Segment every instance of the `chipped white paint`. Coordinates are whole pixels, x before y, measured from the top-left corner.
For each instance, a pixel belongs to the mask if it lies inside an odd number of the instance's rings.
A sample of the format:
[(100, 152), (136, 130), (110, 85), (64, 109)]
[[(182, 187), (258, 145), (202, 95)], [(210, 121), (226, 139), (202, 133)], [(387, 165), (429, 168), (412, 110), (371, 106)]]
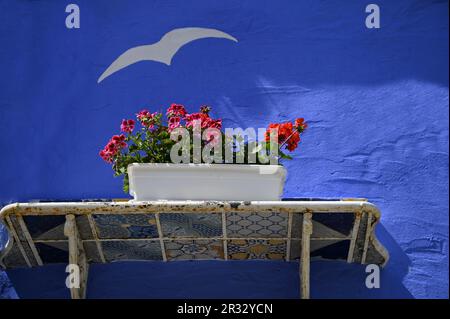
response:
[[(118, 238), (99, 238), (95, 223), (91, 214), (143, 214), (154, 213), (158, 232), (158, 238), (134, 238), (129, 240), (138, 241), (159, 241), (163, 260), (167, 262), (164, 241), (174, 239), (181, 240), (185, 239), (192, 240), (191, 236), (183, 236), (167, 237), (163, 236), (160, 220), (160, 213), (170, 214), (175, 213), (220, 213), (222, 221), (222, 236), (206, 237), (196, 237), (195, 240), (220, 240), (223, 244), (224, 260), (229, 259), (227, 240), (259, 240), (284, 240), (286, 244), (286, 260), (291, 260), (290, 244), (292, 239), (293, 216), (298, 213), (303, 215), (300, 261), (300, 289), (302, 298), (309, 298), (309, 287), (310, 255), (311, 247), (315, 248), (325, 241), (336, 240), (351, 240), (349, 251), (346, 257), (348, 262), (352, 262), (355, 248), (355, 240), (358, 240), (358, 245), (364, 245), (365, 254), (363, 258), (364, 263), (368, 257), (367, 249), (374, 249), (378, 255), (374, 255), (385, 265), (388, 258), (387, 252), (378, 242), (373, 232), (375, 225), (379, 220), (380, 214), (376, 206), (364, 200), (343, 200), (339, 201), (193, 201), (112, 202), (24, 203), (9, 205), (0, 210), (0, 220), (6, 221), (8, 229), (16, 241), (23, 256), (27, 257), (9, 216), (16, 216), (21, 230), (30, 246), (35, 248), (33, 253), (39, 257), (33, 243), (67, 242), (67, 240), (32, 240), (22, 216), (58, 216), (65, 215), (67, 220), (64, 229), (65, 234), (69, 237), (69, 262), (80, 265), (83, 270), (84, 289), (72, 292), (74, 298), (82, 298), (85, 292), (88, 265), (82, 242), (96, 242), (102, 261), (107, 262), (104, 257), (101, 242), (106, 241), (122, 241), (128, 239)], [(287, 230), (286, 237), (227, 237), (227, 213), (258, 212), (258, 213), (273, 212), (287, 214)], [(316, 238), (311, 238), (312, 228), (319, 224), (313, 222), (311, 215), (331, 212), (355, 214), (355, 219), (351, 235), (343, 236), (322, 227), (323, 236)], [(75, 217), (86, 215), (94, 238), (81, 241), (76, 225)], [(362, 212), (367, 213), (369, 217), (364, 238), (358, 238)], [(10, 250), (14, 241), (10, 240), (5, 250), (0, 257), (4, 257), (6, 252)], [(32, 266), (27, 258), (27, 265)]]
[(6, 245), (4, 254), (2, 251), (2, 257), (7, 255), (6, 254), (10, 251), (9, 250), (13, 245), (15, 240), (24, 259), (28, 267), (32, 267), (32, 265), (25, 251), (16, 231), (11, 221), (9, 216), (6, 216), (6, 221), (9, 228), (13, 236), (11, 241), (9, 241)]
[(159, 213), (157, 213), (156, 212), (155, 217), (157, 228), (159, 238), (158, 239), (160, 243), (162, 255), (163, 261), (167, 261), (167, 258), (165, 248), (165, 244), (164, 244), (162, 228), (160, 222)]
[(313, 229), (312, 218), (312, 213), (305, 213), (303, 216), (302, 232), (301, 251), (300, 267), (301, 299), (309, 299), (310, 295), (310, 237), (312, 233)]
[(289, 213), (288, 216), (288, 222), (286, 246), (286, 261), (289, 261), (290, 259), (291, 242), (292, 228), (292, 222), (293, 218), (292, 213)]
[(34, 243), (32, 238), (28, 231), (27, 227), (24, 221), (23, 220), (22, 216), (17, 216), (17, 220), (25, 237), (38, 265), (42, 267), (43, 263), (38, 251), (37, 250)]
[(68, 237), (69, 255), (69, 264), (76, 265), (79, 267), (80, 275), (80, 283), (79, 288), (71, 287), (70, 290), (72, 299), (84, 299), (86, 296), (87, 281), (88, 275), (88, 270), (89, 264), (88, 264), (83, 245), (77, 227), (75, 220), (75, 216), (72, 214), (67, 214), (66, 217), (66, 222), (64, 228), (64, 235)]
[(100, 214), (121, 214), (126, 213), (145, 214), (154, 212), (175, 213), (183, 212), (188, 213), (204, 213), (219, 212), (233, 210), (241, 212), (250, 212), (254, 211), (263, 212), (274, 211), (298, 213), (304, 212), (308, 210), (317, 213), (327, 213), (332, 212), (353, 213), (363, 209), (367, 212), (371, 212), (377, 219), (381, 216), (377, 207), (369, 202), (349, 201), (251, 201), (245, 202), (223, 201), (153, 201), (137, 202), (132, 201), (128, 202), (64, 202), (30, 203), (18, 203), (5, 206), (0, 212), (0, 217), (9, 213), (14, 209), (15, 213), (25, 216), (30, 215), (41, 215), (44, 211), (46, 215), (65, 215), (69, 209), (73, 214), (82, 215), (91, 213)]
[(226, 213), (223, 212), (221, 215), (222, 221), (222, 229), (223, 245), (224, 259), (227, 260), (228, 260), (228, 246), (227, 239), (228, 241), (227, 232), (226, 217)]
[(368, 246), (370, 238), (370, 235), (372, 231), (372, 214), (368, 213), (370, 214), (367, 214), (367, 225), (366, 229), (365, 238), (363, 249), (363, 253), (361, 261), (362, 264), (365, 264), (367, 253)]
[(102, 263), (106, 263), (106, 259), (105, 259), (101, 243), (98, 236), (97, 229), (94, 222), (91, 214), (90, 214), (88, 215), (87, 216), (88, 220), (91, 230), (100, 258), (102, 262)]
[(360, 225), (361, 217), (361, 213), (363, 212), (359, 212), (355, 214), (355, 220), (352, 231), (352, 236), (348, 254), (347, 261), (349, 263), (353, 262), (354, 250)]

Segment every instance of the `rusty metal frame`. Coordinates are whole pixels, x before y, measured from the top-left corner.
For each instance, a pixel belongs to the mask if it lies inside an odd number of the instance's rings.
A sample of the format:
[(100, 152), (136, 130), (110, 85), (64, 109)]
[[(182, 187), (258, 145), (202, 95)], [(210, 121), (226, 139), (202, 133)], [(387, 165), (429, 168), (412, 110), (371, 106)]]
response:
[[(100, 239), (92, 222), (92, 214), (124, 214), (128, 213), (139, 214), (155, 213), (155, 218), (158, 230), (158, 238), (145, 238), (141, 240), (160, 241), (163, 260), (167, 261), (163, 241), (177, 239), (194, 239), (190, 237), (164, 237), (162, 233), (159, 218), (159, 213), (219, 213), (222, 221), (222, 236), (195, 239), (219, 240), (223, 243), (224, 255), (224, 260), (228, 260), (227, 241), (235, 239), (245, 239), (282, 240), (286, 242), (286, 261), (291, 260), (290, 251), (292, 235), (293, 214), (303, 214), (303, 219), (300, 258), (300, 289), (302, 298), (309, 298), (309, 280), (310, 240), (324, 240), (337, 239), (342, 240), (342, 238), (310, 238), (312, 233), (312, 214), (317, 214), (334, 212), (355, 214), (355, 220), (351, 236), (345, 239), (350, 240), (350, 245), (347, 262), (355, 262), (354, 254), (356, 242), (359, 237), (361, 216), (367, 214), (367, 224), (364, 234), (363, 250), (362, 255), (357, 262), (365, 263), (370, 242), (384, 259), (383, 266), (387, 263), (389, 257), (387, 252), (374, 236), (373, 231), (380, 218), (380, 213), (377, 207), (363, 199), (342, 199), (344, 200), (296, 201), (254, 201), (250, 202), (224, 201), (188, 201), (114, 202), (65, 202), (19, 203), (9, 205), (0, 210), (0, 221), (6, 221), (6, 227), (13, 236), (15, 240), (9, 240), (5, 249), (0, 252), (0, 265), (15, 241), (21, 249), (21, 243), (12, 224), (9, 220), (12, 215), (18, 217), (22, 232), (26, 235), (26, 239), (38, 265), (43, 264), (33, 243), (67, 241), (68, 240), (33, 240), (26, 229), (24, 230), (23, 216), (52, 215), (62, 215), (68, 218), (66, 225), (69, 242), (71, 260), (85, 260), (82, 242), (95, 242), (102, 262), (106, 262), (102, 249), (101, 242), (105, 240), (111, 241), (116, 239)], [(232, 238), (227, 236), (226, 214), (231, 212), (275, 212), (286, 213), (288, 217), (287, 236), (282, 238), (264, 237), (259, 238), (251, 237)], [(77, 234), (76, 224), (72, 223), (69, 219), (82, 215), (87, 216), (91, 230), (94, 238), (81, 241)], [(74, 298), (82, 298), (85, 292), (85, 288), (71, 293)], [(21, 252), (28, 265), (32, 266), (29, 257), (22, 247)], [(86, 271), (86, 277), (88, 264), (82, 266)], [(75, 254), (75, 243), (79, 254)], [(131, 240), (140, 240), (135, 237)]]

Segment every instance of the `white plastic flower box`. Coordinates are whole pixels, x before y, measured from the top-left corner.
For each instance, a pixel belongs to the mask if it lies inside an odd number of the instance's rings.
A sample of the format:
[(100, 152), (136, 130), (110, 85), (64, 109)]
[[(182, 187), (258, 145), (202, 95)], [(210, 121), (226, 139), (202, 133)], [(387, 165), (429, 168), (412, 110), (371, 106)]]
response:
[(165, 200), (244, 200), (252, 201), (279, 200), (282, 196), (286, 175), (286, 171), (283, 166), (277, 165), (218, 164), (164, 164), (154, 163), (146, 164), (136, 163), (128, 165), (129, 185), (129, 191), (136, 201)]

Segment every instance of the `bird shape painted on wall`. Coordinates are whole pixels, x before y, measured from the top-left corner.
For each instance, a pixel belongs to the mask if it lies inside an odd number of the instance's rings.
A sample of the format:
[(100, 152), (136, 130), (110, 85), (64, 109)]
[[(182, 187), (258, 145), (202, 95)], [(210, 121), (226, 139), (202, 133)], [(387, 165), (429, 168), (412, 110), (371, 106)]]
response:
[(146, 60), (159, 62), (170, 66), (174, 56), (181, 47), (193, 41), (205, 38), (222, 38), (237, 42), (239, 41), (232, 36), (219, 30), (207, 28), (190, 27), (175, 29), (163, 35), (161, 39), (157, 42), (149, 45), (144, 45), (131, 48), (126, 51), (117, 58), (103, 73), (98, 79), (98, 84), (107, 77), (120, 70), (132, 64)]

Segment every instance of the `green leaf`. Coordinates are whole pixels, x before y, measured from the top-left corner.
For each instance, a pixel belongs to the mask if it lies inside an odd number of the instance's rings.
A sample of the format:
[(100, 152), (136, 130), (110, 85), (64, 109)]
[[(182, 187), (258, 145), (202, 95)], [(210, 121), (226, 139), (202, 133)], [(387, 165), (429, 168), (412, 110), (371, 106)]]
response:
[(280, 150), (279, 149), (279, 154), (282, 159), (286, 159), (290, 160), (294, 159), (292, 157), (284, 153)]

